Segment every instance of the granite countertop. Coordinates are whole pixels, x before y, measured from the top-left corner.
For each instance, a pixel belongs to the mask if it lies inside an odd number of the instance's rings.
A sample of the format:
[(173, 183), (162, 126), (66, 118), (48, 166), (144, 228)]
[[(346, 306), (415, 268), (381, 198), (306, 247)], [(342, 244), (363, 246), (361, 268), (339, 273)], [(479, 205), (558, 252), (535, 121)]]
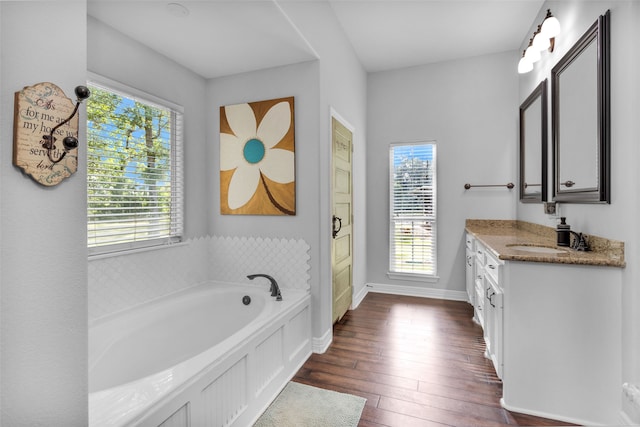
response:
[[(559, 247), (556, 243), (556, 233), (554, 228), (516, 220), (487, 220), (467, 219), (465, 229), (486, 246), (501, 260), (587, 265), (619, 267), (625, 267), (624, 254), (624, 242), (602, 238), (597, 236), (587, 236), (591, 251), (579, 251), (565, 247)], [(532, 246), (539, 246), (562, 250), (559, 254), (531, 252), (517, 249), (513, 245)]]

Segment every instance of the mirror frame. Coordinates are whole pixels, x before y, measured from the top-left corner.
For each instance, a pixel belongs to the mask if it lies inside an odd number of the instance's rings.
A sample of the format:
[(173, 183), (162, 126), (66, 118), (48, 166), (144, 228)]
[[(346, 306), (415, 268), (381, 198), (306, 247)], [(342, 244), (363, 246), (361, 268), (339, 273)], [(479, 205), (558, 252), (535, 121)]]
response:
[[(519, 109), (520, 157), (520, 201), (524, 203), (540, 203), (546, 201), (547, 189), (547, 177), (548, 173), (547, 166), (548, 127), (547, 110), (547, 78), (538, 85), (521, 105)], [(540, 193), (530, 194), (526, 194), (526, 189), (528, 185), (525, 179), (526, 145), (538, 143), (541, 145), (541, 157), (540, 161), (541, 171), (541, 178), (540, 187)], [(525, 120), (526, 111), (538, 98), (541, 102), (540, 123), (533, 123), (533, 126), (541, 126), (541, 137), (540, 141), (526, 141), (525, 132), (527, 124)]]
[[(610, 12), (608, 11), (603, 15), (599, 16), (597, 20), (553, 68), (551, 72), (552, 94), (552, 113), (554, 169), (553, 178), (553, 200), (558, 202), (579, 203), (610, 203), (610, 144), (610, 18)], [(565, 189), (560, 188), (560, 176), (561, 160), (559, 156), (559, 149), (561, 142), (562, 119), (559, 105), (561, 85), (561, 73), (573, 64), (575, 60), (594, 40), (597, 44), (597, 86), (593, 89), (597, 91), (597, 142), (598, 148), (597, 187)]]

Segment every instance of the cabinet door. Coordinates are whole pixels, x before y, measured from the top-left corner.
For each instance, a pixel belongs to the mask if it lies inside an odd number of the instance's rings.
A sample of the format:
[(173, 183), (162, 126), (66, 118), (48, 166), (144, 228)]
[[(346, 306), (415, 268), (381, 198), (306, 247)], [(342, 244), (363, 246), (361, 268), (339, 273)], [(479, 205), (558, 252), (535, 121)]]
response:
[(502, 378), (503, 350), (503, 292), (490, 275), (485, 275), (485, 308), (484, 312), (485, 316), (485, 338), (487, 349), (487, 355), (492, 361), (498, 377)]
[(473, 311), (474, 319), (482, 328), (484, 331), (484, 323), (485, 319), (484, 310), (484, 299), (485, 301), (484, 292), (484, 280), (483, 276), (481, 272), (477, 272), (476, 281), (475, 280), (476, 286), (476, 299), (474, 309)]
[(473, 250), (467, 249), (466, 252), (466, 262), (465, 266), (466, 274), (466, 289), (469, 303), (475, 307), (475, 281), (474, 277), (475, 271), (474, 272), (475, 256)]

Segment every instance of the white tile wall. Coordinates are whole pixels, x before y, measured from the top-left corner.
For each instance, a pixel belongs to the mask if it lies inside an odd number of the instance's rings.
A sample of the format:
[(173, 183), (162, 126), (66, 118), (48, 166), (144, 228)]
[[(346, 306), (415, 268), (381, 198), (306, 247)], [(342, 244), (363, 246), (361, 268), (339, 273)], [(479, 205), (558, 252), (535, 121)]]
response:
[(278, 282), (281, 288), (309, 289), (309, 246), (304, 240), (234, 237), (213, 237), (211, 248), (212, 269), (210, 277), (214, 280), (229, 282), (251, 282), (245, 277), (249, 274), (264, 273), (273, 276)]
[(249, 282), (245, 275), (256, 273), (265, 273), (274, 276), (282, 288), (309, 289), (309, 246), (304, 240), (243, 237), (206, 237), (189, 240), (184, 244), (159, 249), (89, 260), (89, 280), (88, 284), (89, 316), (90, 321), (208, 280), (231, 282)]

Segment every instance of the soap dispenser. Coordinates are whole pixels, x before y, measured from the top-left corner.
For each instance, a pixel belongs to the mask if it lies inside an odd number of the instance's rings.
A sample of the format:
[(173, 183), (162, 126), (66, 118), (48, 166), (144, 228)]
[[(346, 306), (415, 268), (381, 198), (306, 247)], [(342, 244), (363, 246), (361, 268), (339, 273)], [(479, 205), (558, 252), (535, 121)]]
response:
[(566, 217), (561, 217), (560, 219), (561, 223), (557, 225), (557, 246), (570, 246), (570, 240), (571, 234), (570, 229), (570, 225), (566, 224)]

